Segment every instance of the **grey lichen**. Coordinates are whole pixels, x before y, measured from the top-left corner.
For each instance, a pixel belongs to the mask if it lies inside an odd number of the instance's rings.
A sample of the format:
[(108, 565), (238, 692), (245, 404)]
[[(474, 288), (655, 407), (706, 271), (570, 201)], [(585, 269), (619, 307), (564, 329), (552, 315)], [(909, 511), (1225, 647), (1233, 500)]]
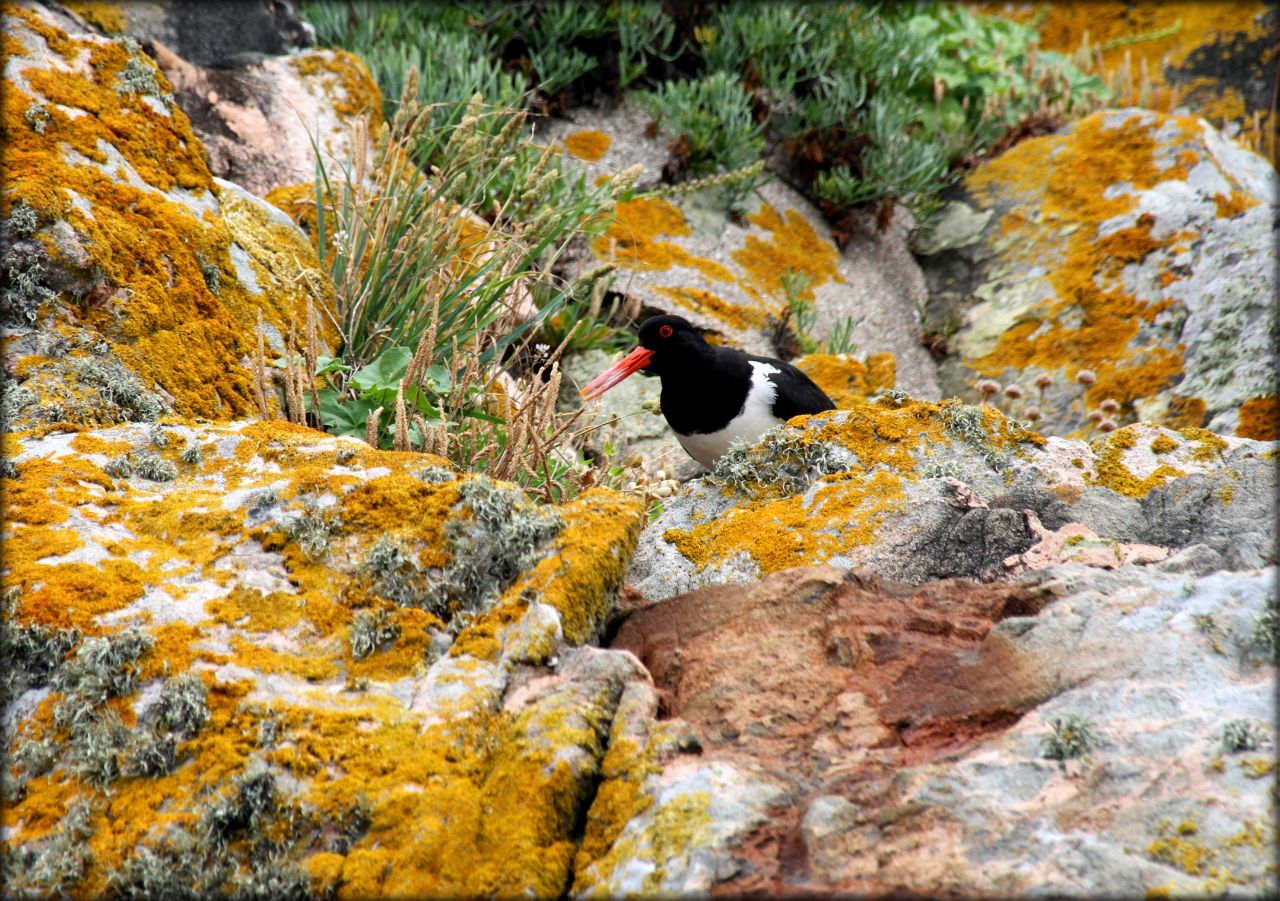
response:
[(342, 525), (337, 516), (327, 517), (322, 511), (309, 511), (299, 516), (292, 517), (282, 523), (282, 528), (286, 536), (297, 543), (304, 556), (311, 561), (319, 561), (328, 556), (331, 538), (334, 532)]
[(136, 376), (117, 361), (103, 361), (86, 358), (79, 358), (69, 361), (70, 370), (84, 383), (95, 388), (102, 402), (118, 410), (123, 421), (152, 422), (165, 410), (165, 404), (158, 395), (146, 391)]
[(48, 109), (42, 102), (36, 101), (31, 104), (24, 113), (24, 120), (28, 126), (39, 135), (44, 135), (48, 125), (51, 121), (51, 116)]
[(79, 644), (82, 635), (77, 629), (54, 629), (36, 624), (18, 625), (18, 592), (11, 588), (0, 603), (0, 658), (6, 662), (0, 674), (0, 708), (7, 707), (11, 700), (27, 689), (45, 686), (71, 650)]
[(85, 877), (94, 859), (86, 840), (92, 835), (91, 822), (93, 811), (89, 801), (80, 799), (72, 803), (52, 834), (38, 847), (12, 848), (6, 844), (4, 871), (7, 897), (63, 896), (68, 888), (80, 883)]
[(135, 476), (157, 482), (164, 482), (176, 480), (178, 474), (176, 465), (151, 451), (136, 451), (126, 454), (122, 454), (111, 457), (103, 467), (105, 473), (116, 478), (127, 478)]
[(118, 94), (142, 94), (157, 97), (167, 105), (172, 105), (174, 99), (172, 94), (163, 90), (156, 76), (157, 71), (153, 63), (142, 54), (140, 45), (132, 38), (126, 37), (121, 40), (130, 53), (130, 57), (116, 78), (114, 88)]
[(434, 466), (427, 466), (415, 473), (416, 477), (423, 482), (435, 484), (453, 481), (457, 477), (456, 473), (446, 467)]
[(11, 208), (10, 216), (5, 224), (5, 231), (13, 236), (25, 238), (34, 235), (39, 226), (39, 215), (33, 208), (24, 201), (20, 201)]
[(162, 425), (153, 425), (148, 433), (148, 438), (150, 445), (156, 448), (161, 449), (167, 448), (169, 442), (168, 435)]
[(207, 287), (215, 295), (220, 295), (221, 277), (221, 269), (215, 264), (206, 259), (203, 255), (197, 254), (197, 260)]
[(543, 545), (558, 534), (565, 524), (558, 513), (535, 505), (518, 488), (501, 486), (487, 479), (477, 478), (463, 482), (460, 488), (461, 501), (471, 510), (471, 517), (450, 519), (444, 531), (452, 554), (438, 587), (443, 597), (458, 603), (462, 611), (486, 610), (493, 600), (521, 574), (541, 558)]
[(777, 489), (787, 496), (801, 493), (823, 476), (848, 470), (850, 464), (839, 449), (823, 442), (808, 440), (777, 427), (766, 431), (753, 446), (737, 441), (720, 457), (707, 481), (745, 496), (766, 487)]
[(184, 464), (191, 465), (199, 465), (203, 460), (203, 452), (201, 446), (194, 438), (189, 438), (180, 455), (180, 459)]
[(424, 608), (440, 616), (445, 615), (434, 580), (420, 568), (415, 558), (395, 539), (384, 536), (368, 550), (360, 567), (361, 571), (373, 579), (372, 589), (376, 594), (399, 605)]
[(948, 432), (960, 439), (980, 453), (987, 466), (996, 471), (1005, 469), (1009, 462), (1009, 454), (996, 449), (992, 445), (984, 423), (984, 412), (981, 407), (962, 403), (958, 399), (954, 399), (943, 408), (943, 423)]
[(1266, 598), (1263, 610), (1254, 622), (1249, 639), (1251, 644), (1263, 651), (1269, 661), (1275, 662), (1280, 645), (1280, 605), (1277, 594), (1272, 592)]
[(7, 244), (0, 256), (0, 269), (6, 277), (6, 284), (0, 291), (0, 321), (18, 325), (30, 325), (36, 321), (41, 305), (56, 298), (58, 294), (48, 286), (42, 256), (31, 241), (23, 241), (15, 244)]
[(1227, 723), (1223, 728), (1221, 735), (1222, 746), (1229, 753), (1233, 753), (1256, 750), (1270, 738), (1269, 731), (1266, 725), (1256, 720), (1242, 719), (1236, 719)]
[(6, 381), (0, 394), (0, 423), (7, 429), (9, 423), (13, 422), (21, 411), (37, 401), (36, 393), (12, 380)]
[(357, 611), (351, 625), (349, 639), (353, 659), (360, 660), (369, 657), (384, 645), (397, 639), (401, 633), (399, 625), (389, 610), (380, 609), (375, 611), (363, 610)]

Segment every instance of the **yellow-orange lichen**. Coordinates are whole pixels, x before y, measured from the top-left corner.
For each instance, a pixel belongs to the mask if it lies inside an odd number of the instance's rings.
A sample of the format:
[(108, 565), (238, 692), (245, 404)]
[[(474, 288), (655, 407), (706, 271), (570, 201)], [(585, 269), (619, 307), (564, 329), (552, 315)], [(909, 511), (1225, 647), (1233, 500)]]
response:
[(1280, 399), (1274, 396), (1251, 398), (1239, 407), (1239, 421), (1236, 431), (1237, 436), (1267, 441), (1280, 440)]
[[(1098, 235), (1101, 223), (1134, 210), (1136, 194), (1166, 180), (1183, 178), (1198, 156), (1189, 150), (1176, 162), (1158, 161), (1156, 130), (1172, 125), (1181, 130), (1184, 140), (1194, 141), (1200, 130), (1195, 120), (1183, 117), (1148, 122), (1134, 115), (1110, 126), (1105, 112), (1077, 122), (1069, 134), (1026, 140), (971, 175), (968, 184), (975, 195), (989, 203), (996, 188), (1022, 198), (1018, 208), (1039, 207), (1035, 222), (1015, 211), (1001, 221), (1002, 232), (1021, 239), (1002, 243), (1002, 253), (1010, 265), (1044, 265), (1055, 295), (1023, 313), (1021, 321), (1006, 330), (990, 351), (968, 363), (981, 374), (998, 378), (1008, 369), (1022, 370), (1035, 365), (1050, 371), (1061, 370), (1071, 379), (1080, 368), (1093, 369), (1097, 380), (1085, 391), (1088, 406), (1111, 397), (1123, 405), (1152, 396), (1174, 385), (1183, 371), (1182, 346), (1166, 347), (1139, 339), (1139, 331), (1170, 305), (1170, 301), (1143, 301), (1124, 288), (1121, 269), (1179, 241), (1179, 235), (1155, 238), (1150, 215), (1139, 216), (1134, 225)], [(1185, 410), (1172, 406), (1166, 423), (1181, 424)], [(1044, 247), (1062, 247), (1061, 257), (1044, 258)], [(1118, 193), (1108, 186), (1124, 182), (1132, 190)]]
[(581, 130), (568, 135), (564, 140), (565, 147), (573, 156), (586, 161), (593, 162), (600, 159), (609, 148), (612, 142), (609, 136), (601, 132), (593, 130)]
[[(333, 110), (342, 118), (367, 117), (370, 132), (375, 132), (382, 122), (382, 98), (381, 93), (366, 64), (356, 55), (341, 49), (326, 49), (292, 57), (290, 61), (299, 74), (305, 77), (321, 77), (324, 94), (333, 100)], [(341, 88), (341, 94), (335, 97), (335, 88)]]
[(662, 236), (682, 237), (690, 235), (692, 230), (678, 207), (662, 198), (639, 198), (617, 204), (612, 221), (606, 231), (593, 242), (593, 251), (603, 259), (615, 259), (631, 268), (642, 270), (663, 270), (678, 266), (693, 268), (715, 281), (731, 281), (735, 278), (731, 270), (712, 260), (694, 256), (674, 242), (657, 239)]
[(839, 254), (834, 244), (820, 236), (803, 216), (794, 210), (787, 210), (784, 218), (770, 205), (762, 204), (759, 210), (747, 218), (770, 234), (766, 239), (747, 234), (743, 247), (732, 252), (732, 257), (742, 268), (745, 274), (741, 284), (747, 293), (759, 300), (766, 298), (785, 300), (787, 294), (782, 279), (789, 273), (807, 277), (808, 283), (798, 296), (813, 301), (813, 288), (828, 282), (844, 282), (838, 271)]

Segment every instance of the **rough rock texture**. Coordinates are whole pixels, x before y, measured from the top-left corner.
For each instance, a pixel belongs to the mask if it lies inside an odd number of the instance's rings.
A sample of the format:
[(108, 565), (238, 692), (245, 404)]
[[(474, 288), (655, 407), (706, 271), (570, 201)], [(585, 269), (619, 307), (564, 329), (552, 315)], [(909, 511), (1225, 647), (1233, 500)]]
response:
[(315, 30), (298, 18), (294, 4), (288, 0), (209, 0), (196, 4), (173, 0), (120, 0), (116, 2), (96, 2), (92, 0), (67, 0), (63, 5), (106, 34), (127, 35), (139, 41), (154, 40), (169, 46), (181, 57), (198, 66), (231, 66), (255, 56), (283, 54), (291, 49), (315, 45)]
[[(950, 579), (915, 588), (823, 567), (781, 571), (750, 587), (709, 587), (631, 614), (611, 645), (634, 652), (649, 669), (670, 715), (689, 721), (703, 743), (702, 768), (720, 763), (768, 775), (783, 800), (722, 865), (711, 893), (779, 895), (903, 892), (989, 896), (1033, 893), (1124, 896), (1256, 892), (1274, 883), (1274, 670), (1257, 628), (1269, 602), (1274, 617), (1274, 567), (1189, 578), (1182, 566), (1128, 564), (1110, 572), (1071, 562), (995, 586)], [(1055, 722), (1075, 716), (1093, 737), (1082, 756), (1046, 758)], [(1258, 742), (1251, 751), (1223, 746), (1224, 729), (1246, 720)], [(612, 884), (617, 892), (645, 893), (619, 866)], [(711, 886), (692, 877), (671, 891), (700, 892)]]
[(1157, 560), (1190, 544), (1207, 543), (1228, 567), (1259, 566), (1275, 552), (1271, 515), (1276, 491), (1275, 444), (1221, 437), (1200, 428), (1176, 432), (1149, 424), (1134, 424), (1089, 443), (1025, 432), (990, 406), (966, 406), (955, 400), (934, 404), (885, 397), (878, 403), (861, 402), (844, 411), (797, 419), (761, 444), (723, 457), (712, 475), (686, 485), (642, 535), (627, 581), (653, 601), (711, 584), (754, 581), (762, 575), (803, 564), (833, 563), (915, 583), (954, 576), (992, 578), (1084, 555), (1099, 555), (1112, 566), (1134, 559)]
[(172, 85), (176, 104), (190, 116), (193, 131), (204, 145), (210, 169), (215, 175), (233, 181), (262, 197), (275, 188), (309, 182), (315, 178), (314, 145), (318, 145), (331, 169), (348, 162), (353, 148), (353, 129), (374, 130), (381, 121), (382, 94), (361, 59), (342, 50), (318, 50), (282, 58), (266, 58), (234, 68), (202, 68), (185, 61), (162, 45), (155, 46), (156, 62)]
[[(916, 309), (924, 303), (925, 283), (907, 245), (908, 217), (901, 212), (885, 232), (854, 236), (842, 255), (816, 208), (776, 177), (763, 185), (748, 203), (752, 208), (741, 223), (734, 223), (705, 197), (694, 194), (680, 200), (644, 196), (619, 205), (617, 220), (591, 248), (601, 260), (617, 260), (622, 267), (613, 289), (640, 298), (645, 308), (680, 314), (747, 351), (777, 355), (778, 327), (788, 306), (782, 277), (790, 271), (809, 280), (800, 296), (814, 304), (818, 317), (811, 336), (825, 339), (841, 321), (854, 320), (851, 337), (861, 354), (892, 353), (896, 360), (897, 386), (923, 397), (939, 396), (933, 364), (920, 342)], [(582, 159), (589, 175), (617, 171), (638, 163), (646, 168), (641, 182), (655, 182), (668, 156), (663, 139), (643, 137), (645, 115), (626, 103), (613, 111), (577, 110), (573, 122), (551, 122), (542, 138), (563, 140)]]
[[(94, 423), (153, 419), (166, 409), (193, 415), (229, 417), (256, 408), (249, 362), (256, 351), (258, 320), (271, 350), (282, 351), (291, 323), (303, 324), (308, 303), (318, 310), (332, 303), (332, 289), (307, 238), (273, 207), (209, 173), (200, 143), (150, 58), (121, 42), (88, 35), (72, 37), (50, 24), (39, 6), (10, 9), (5, 18), (6, 43), (13, 51), (6, 60), (3, 129), (6, 152), (6, 189), (2, 199), (0, 241), (11, 280), (0, 303), (5, 327), (6, 420), (15, 428), (58, 422)], [(322, 314), (320, 340), (330, 348), (337, 335)]]
[[(984, 376), (1022, 388), (1022, 399), (1007, 403), (1013, 415), (1022, 416), (1034, 405), (1042, 415), (1036, 426), (1048, 434), (1086, 434), (1095, 411), (1121, 423), (1143, 420), (1270, 440), (1279, 437), (1273, 350), (1280, 335), (1275, 312), (1277, 178), (1269, 162), (1229, 141), (1201, 119), (1133, 110), (1099, 112), (1050, 136), (1027, 140), (970, 174), (965, 185), (972, 209), (953, 207), (934, 246), (946, 249), (922, 258), (931, 289), (925, 329), (944, 337), (948, 353), (939, 370), (944, 392), (975, 398), (974, 382)], [(1087, 368), (1096, 378), (1087, 388), (1075, 380)], [(1034, 384), (1043, 375), (1055, 383), (1040, 393)]]
[[(1173, 2), (1130, 3), (1122, 0), (1064, 0), (1045, 7), (999, 3), (980, 4), (996, 14), (1022, 20), (1035, 19), (1042, 48), (1074, 55), (1084, 42), (1129, 101), (1163, 112), (1179, 111), (1201, 116), (1229, 134), (1244, 132), (1256, 141), (1276, 126), (1272, 101), (1274, 80), (1273, 60), (1274, 36), (1280, 17), (1275, 6), (1260, 0), (1228, 0), (1211, 4), (1180, 0)], [(1261, 128), (1255, 132), (1250, 121), (1257, 114)]]
[(535, 508), (511, 487), (453, 473), (431, 456), (389, 452), (282, 423), (203, 425), (174, 422), (6, 438), (5, 593), (6, 695), (6, 843), (15, 854), (6, 885), (100, 896), (106, 887), (152, 895), (165, 888), (297, 887), (341, 897), (561, 894), (573, 880), (578, 833), (606, 763), (614, 777), (640, 780), (644, 773), (621, 764), (610, 734), (648, 735), (637, 760), (656, 766), (663, 726), (634, 720), (653, 711), (631, 699), (653, 694), (647, 676), (629, 655), (578, 646), (599, 634), (643, 517), (640, 502), (607, 492), (592, 492), (558, 508)]

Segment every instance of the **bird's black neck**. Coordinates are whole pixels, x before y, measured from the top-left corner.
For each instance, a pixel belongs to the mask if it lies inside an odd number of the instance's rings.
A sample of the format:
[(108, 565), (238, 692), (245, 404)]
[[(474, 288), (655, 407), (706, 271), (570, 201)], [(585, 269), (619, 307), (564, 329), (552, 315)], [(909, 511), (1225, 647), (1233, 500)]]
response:
[(752, 367), (745, 354), (730, 349), (706, 346), (705, 353), (675, 361), (659, 370), (662, 385), (661, 400), (662, 411), (670, 426), (679, 434), (703, 434), (719, 431), (741, 412), (752, 381)]

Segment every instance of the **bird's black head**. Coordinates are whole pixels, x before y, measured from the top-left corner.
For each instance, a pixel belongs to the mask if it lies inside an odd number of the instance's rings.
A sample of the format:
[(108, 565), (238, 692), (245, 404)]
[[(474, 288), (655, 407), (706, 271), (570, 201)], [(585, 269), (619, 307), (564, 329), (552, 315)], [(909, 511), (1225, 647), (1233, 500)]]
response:
[(708, 354), (710, 350), (701, 333), (692, 323), (682, 317), (674, 315), (661, 315), (646, 320), (639, 329), (638, 340), (640, 346), (652, 352), (652, 357), (644, 368), (648, 372), (661, 375), (664, 371), (680, 367), (692, 360)]
[(625, 357), (612, 365), (581, 389), (580, 394), (586, 399), (597, 397), (637, 371), (643, 371), (665, 377), (682, 373), (699, 371), (699, 361), (705, 364), (712, 355), (712, 349), (693, 325), (682, 317), (671, 315), (662, 315), (647, 320), (639, 330), (639, 344)]

